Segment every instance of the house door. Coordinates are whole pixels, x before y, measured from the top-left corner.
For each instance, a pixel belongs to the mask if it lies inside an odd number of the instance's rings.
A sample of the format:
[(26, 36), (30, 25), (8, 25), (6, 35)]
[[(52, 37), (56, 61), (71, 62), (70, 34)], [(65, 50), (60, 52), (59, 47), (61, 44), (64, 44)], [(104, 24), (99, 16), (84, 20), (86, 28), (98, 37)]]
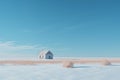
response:
[(52, 57), (50, 56), (47, 58), (52, 59)]

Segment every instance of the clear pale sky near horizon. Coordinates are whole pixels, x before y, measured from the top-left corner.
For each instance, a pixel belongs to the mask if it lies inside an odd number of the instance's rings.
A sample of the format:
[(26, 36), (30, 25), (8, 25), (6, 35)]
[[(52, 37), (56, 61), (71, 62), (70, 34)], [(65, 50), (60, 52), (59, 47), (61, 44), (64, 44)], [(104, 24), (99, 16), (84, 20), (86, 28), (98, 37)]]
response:
[(64, 56), (65, 57), (120, 57), (120, 1), (118, 0), (0, 0), (0, 55), (1, 57), (10, 56), (18, 56), (16, 57), (25, 56), (37, 56), (40, 50), (45, 49), (49, 49), (53, 52), (56, 57)]

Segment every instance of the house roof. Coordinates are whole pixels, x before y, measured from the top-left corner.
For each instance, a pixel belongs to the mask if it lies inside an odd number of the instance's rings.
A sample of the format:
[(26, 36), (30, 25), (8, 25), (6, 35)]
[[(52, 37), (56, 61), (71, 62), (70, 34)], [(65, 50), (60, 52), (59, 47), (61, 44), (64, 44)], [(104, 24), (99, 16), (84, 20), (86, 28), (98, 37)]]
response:
[(53, 55), (51, 51), (49, 50), (42, 50), (40, 53), (40, 55), (45, 55), (49, 53), (51, 53)]

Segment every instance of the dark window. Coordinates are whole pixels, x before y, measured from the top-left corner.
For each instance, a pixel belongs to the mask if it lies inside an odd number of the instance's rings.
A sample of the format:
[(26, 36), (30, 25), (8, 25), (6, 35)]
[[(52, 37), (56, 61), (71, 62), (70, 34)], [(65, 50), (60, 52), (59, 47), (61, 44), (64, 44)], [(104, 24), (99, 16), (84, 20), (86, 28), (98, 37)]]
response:
[(52, 56), (49, 56), (49, 59), (52, 59)]

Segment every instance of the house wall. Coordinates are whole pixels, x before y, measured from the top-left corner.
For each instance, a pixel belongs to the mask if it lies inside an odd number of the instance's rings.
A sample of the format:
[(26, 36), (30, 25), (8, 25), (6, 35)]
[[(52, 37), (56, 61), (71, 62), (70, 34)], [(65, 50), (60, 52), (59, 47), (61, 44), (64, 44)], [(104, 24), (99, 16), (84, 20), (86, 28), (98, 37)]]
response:
[(53, 55), (51, 54), (46, 54), (45, 59), (53, 59)]
[(39, 58), (42, 59), (53, 59), (53, 54), (50, 52), (48, 52), (48, 53), (44, 55), (40, 55)]

